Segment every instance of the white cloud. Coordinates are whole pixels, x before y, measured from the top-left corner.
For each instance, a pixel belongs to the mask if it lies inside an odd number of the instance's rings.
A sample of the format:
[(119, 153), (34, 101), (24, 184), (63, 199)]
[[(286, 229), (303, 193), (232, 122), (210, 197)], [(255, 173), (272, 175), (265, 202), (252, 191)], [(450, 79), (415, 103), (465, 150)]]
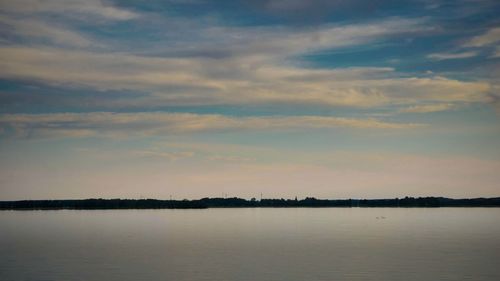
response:
[[(302, 54), (324, 50), (343, 48), (373, 42), (378, 42), (394, 36), (417, 36), (431, 33), (436, 29), (424, 19), (419, 18), (413, 19), (391, 18), (363, 23), (341, 24), (323, 24), (312, 26), (296, 26), (278, 25), (228, 26), (219, 24), (212, 21), (194, 20), (190, 18), (168, 17), (159, 19), (154, 17), (147, 23), (156, 26), (172, 26), (172, 28), (162, 29), (160, 33), (154, 31), (158, 36), (153, 44), (146, 44), (142, 41), (136, 41), (128, 42), (128, 50), (135, 49), (138, 53), (159, 54), (170, 57), (200, 57), (218, 60), (230, 57), (256, 61), (266, 61), (273, 64), (279, 63), (291, 57)], [(139, 28), (145, 22), (140, 22)]]
[[(191, 52), (224, 51), (234, 56), (239, 56), (270, 57), (279, 58), (321, 50), (346, 47), (365, 43), (400, 34), (406, 34), (429, 33), (435, 28), (424, 26), (425, 20), (421, 19), (408, 19), (392, 18), (365, 24), (331, 25), (322, 25), (312, 28), (304, 28), (300, 29), (280, 26), (262, 27), (217, 27), (204, 28), (198, 34), (201, 44), (191, 48)], [(181, 46), (182, 50), (187, 51), (185, 46)]]
[[(155, 106), (241, 104), (306, 104), (366, 108), (394, 104), (410, 104), (422, 102), (487, 102), (490, 85), (486, 82), (466, 82), (439, 77), (423, 78), (403, 78), (391, 68), (369, 67), (318, 70), (290, 63), (289, 57), (325, 49), (339, 48), (373, 42), (385, 37), (402, 34), (409, 34), (433, 30), (423, 26), (424, 20), (392, 18), (367, 24), (329, 25), (301, 29), (282, 27), (209, 27), (198, 29), (183, 39), (183, 32), (176, 32), (174, 43), (165, 45), (163, 56), (144, 56), (118, 52), (97, 52), (72, 50), (61, 48), (13, 46), (0, 47), (0, 78), (36, 81), (60, 87), (81, 87), (94, 90), (126, 90), (143, 93), (136, 97), (117, 97), (113, 99), (102, 99), (101, 105), (133, 107)], [(72, 44), (77, 47), (96, 43), (77, 33), (40, 22), (32, 20), (24, 22), (14, 21), (19, 33), (29, 37), (45, 37), (59, 44)], [(73, 1), (77, 4), (67, 4), (69, 9), (80, 10), (81, 2)], [(8, 4), (10, 11), (28, 9), (14, 4)], [(54, 0), (50, 0), (41, 10), (47, 10)], [(210, 55), (213, 51), (221, 53), (220, 57)], [(95, 7), (100, 2), (92, 2)]]
[(436, 76), (429, 78), (389, 78), (398, 75), (390, 68), (352, 68), (319, 70), (303, 68), (293, 65), (251, 58), (229, 58), (217, 60), (206, 58), (168, 58), (139, 56), (120, 53), (112, 54), (44, 48), (10, 47), (0, 47), (0, 77), (11, 79), (27, 79), (57, 85), (95, 88), (101, 90), (133, 90), (151, 93), (136, 99), (126, 100), (114, 100), (116, 104), (148, 106), (155, 105), (246, 104), (272, 103), (291, 104), (313, 104), (330, 106), (371, 107), (392, 104), (409, 104), (422, 101), (431, 102), (489, 102), (489, 93), (491, 86), (486, 82), (469, 82), (454, 80)]
[(496, 27), (489, 30), (485, 33), (474, 37), (468, 40), (463, 46), (466, 47), (481, 47), (489, 45), (496, 43), (500, 41), (500, 27)]
[(191, 151), (175, 151), (171, 152), (154, 150), (139, 150), (133, 152), (137, 155), (139, 155), (145, 157), (159, 158), (166, 159), (170, 161), (176, 161), (182, 159), (194, 157), (195, 153)]
[(200, 132), (238, 130), (325, 129), (339, 127), (366, 129), (410, 129), (425, 126), (420, 124), (386, 122), (375, 119), (360, 119), (318, 116), (292, 116), (284, 117), (280, 116), (264, 117), (230, 117), (213, 114), (202, 115), (186, 113), (165, 113), (159, 112), (127, 113), (94, 112), (92, 113), (68, 113), (46, 114), (9, 114), (0, 116), (0, 127), (6, 133), (11, 132), (18, 137), (69, 137), (102, 136), (148, 136)]
[(31, 15), (44, 13), (47, 14), (56, 14), (64, 16), (88, 16), (108, 20), (128, 20), (138, 17), (138, 14), (128, 10), (115, 7), (100, 0), (18, 0), (14, 1), (0, 1), (0, 11), (10, 13), (25, 15)]
[(453, 53), (436, 53), (430, 54), (426, 57), (436, 60), (440, 60), (459, 59), (468, 58), (477, 56), (477, 52), (473, 51), (467, 51), (469, 52)]
[(0, 23), (8, 25), (10, 27), (5, 31), (11, 34), (32, 40), (47, 40), (57, 45), (81, 47), (88, 47), (97, 44), (85, 36), (77, 32), (65, 27), (51, 24), (41, 20), (23, 19), (16, 19), (0, 16)]
[(455, 104), (447, 103), (437, 103), (439, 104), (435, 104), (417, 105), (408, 107), (400, 110), (399, 112), (404, 113), (426, 113), (444, 111), (445, 111), (457, 108)]
[[(478, 55), (478, 51), (470, 51), (470, 48), (490, 48), (494, 47), (498, 50), (499, 46), (496, 45), (500, 42), (500, 27), (496, 27), (488, 30), (484, 33), (480, 35), (475, 36), (467, 40), (460, 46), (459, 46), (462, 50), (462, 52), (454, 53), (436, 53), (426, 56), (431, 59), (437, 60), (441, 60), (460, 59), (474, 57)], [(494, 58), (498, 57), (498, 51), (494, 51), (494, 53), (489, 57)], [(469, 51), (466, 50), (469, 49)]]

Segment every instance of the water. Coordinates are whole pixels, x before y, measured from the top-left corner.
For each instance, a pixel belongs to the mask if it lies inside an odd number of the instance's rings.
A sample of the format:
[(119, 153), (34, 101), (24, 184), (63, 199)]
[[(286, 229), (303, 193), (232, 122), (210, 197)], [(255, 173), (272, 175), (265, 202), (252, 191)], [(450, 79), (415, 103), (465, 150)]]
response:
[(212, 280), (216, 281), (231, 280), (309, 280), (500, 280), (500, 208), (484, 208), (395, 209), (391, 208), (358, 209), (326, 208), (319, 209), (299, 208), (295, 209), (229, 209), (183, 210), (7, 211), (0, 211), (0, 280), (121, 280), (168, 280), (181, 281)]

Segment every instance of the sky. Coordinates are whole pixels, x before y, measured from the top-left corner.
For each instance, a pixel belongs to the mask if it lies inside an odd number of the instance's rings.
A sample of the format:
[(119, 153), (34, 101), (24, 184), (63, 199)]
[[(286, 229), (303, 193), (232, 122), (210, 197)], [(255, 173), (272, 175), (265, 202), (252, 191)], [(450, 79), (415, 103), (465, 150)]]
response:
[(101, 0), (17, 0), (0, 2), (0, 200), (87, 198), (125, 198), (192, 199), (205, 197), (288, 198), (312, 196), (320, 198), (391, 198), (409, 196), (500, 197), (500, 2), (493, 0), (458, 0), (454, 1), (268, 0), (214, 1), (196, 0), (107, 1)]

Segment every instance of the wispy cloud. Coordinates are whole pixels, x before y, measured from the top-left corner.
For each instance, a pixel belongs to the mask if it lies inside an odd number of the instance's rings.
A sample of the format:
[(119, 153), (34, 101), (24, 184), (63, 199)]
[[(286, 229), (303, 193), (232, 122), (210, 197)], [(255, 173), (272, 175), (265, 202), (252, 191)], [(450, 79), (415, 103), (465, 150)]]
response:
[(474, 37), (468, 40), (463, 46), (466, 47), (481, 47), (489, 45), (496, 43), (500, 41), (500, 27), (496, 27), (490, 29), (486, 32), (480, 35)]
[(0, 16), (0, 24), (4, 24), (8, 26), (4, 31), (15, 37), (20, 37), (32, 42), (37, 42), (41, 44), (47, 43), (51, 43), (58, 46), (83, 47), (88, 47), (93, 45), (97, 45), (97, 43), (76, 31), (70, 29), (66, 27), (46, 22), (42, 20), (24, 19), (15, 19), (3, 16)]
[(94, 17), (107, 20), (128, 20), (138, 17), (138, 14), (132, 11), (112, 6), (108, 1), (94, 0), (18, 0), (16, 1), (2, 1), (0, 4), (0, 11), (1, 11), (13, 14), (23, 15), (46, 14), (55, 14), (65, 16)]
[(430, 54), (426, 57), (436, 60), (443, 60), (458, 59), (469, 58), (477, 56), (478, 53), (475, 51), (467, 51), (469, 52), (451, 53), (436, 53)]
[(139, 90), (150, 94), (139, 99), (129, 101), (130, 104), (149, 105), (251, 104), (268, 103), (305, 104), (317, 104), (333, 106), (370, 107), (391, 104), (410, 104), (419, 101), (468, 102), (489, 102), (489, 91), (491, 87), (488, 82), (470, 82), (455, 80), (437, 76), (429, 78), (399, 78), (392, 68), (376, 68), (310, 69), (284, 63), (277, 64), (269, 61), (249, 58), (236, 58), (216, 60), (204, 58), (176, 58), (150, 57), (118, 53), (112, 54), (44, 48), (10, 47), (1, 47), (0, 52), (0, 76), (5, 78), (33, 80), (59, 86), (88, 87), (100, 90)]
[(449, 110), (454, 109), (457, 107), (455, 104), (447, 103), (437, 103), (439, 104), (434, 104), (418, 105), (412, 106), (405, 108), (401, 109), (399, 112), (404, 113), (425, 113), (436, 112), (445, 111)]
[[(290, 61), (292, 57), (320, 50), (341, 48), (374, 42), (396, 35), (426, 33), (434, 29), (422, 19), (391, 18), (368, 23), (336, 25), (327, 24), (314, 27), (291, 28), (286, 26), (244, 27), (208, 26), (189, 31), (189, 38), (183, 37), (183, 32), (176, 32), (171, 39), (156, 56), (106, 51), (88, 51), (51, 47), (12, 45), (0, 48), (0, 78), (35, 81), (58, 87), (77, 87), (99, 92), (103, 90), (124, 90), (142, 92), (136, 97), (117, 97), (112, 100), (105, 98), (99, 103), (105, 106), (145, 107), (191, 105), (261, 104), (265, 103), (282, 104), (308, 104), (329, 106), (366, 108), (392, 104), (409, 104), (421, 102), (484, 102), (489, 100), (488, 96), (490, 85), (486, 82), (467, 82), (440, 77), (424, 78), (401, 78), (402, 74), (386, 67), (365, 67), (333, 69), (311, 69)], [(16, 28), (15, 33), (29, 38), (48, 39), (56, 44), (80, 47), (95, 46), (100, 44), (73, 30), (37, 20), (23, 21), (4, 17), (4, 22)], [(8, 3), (5, 8), (8, 12), (26, 13), (46, 11), (58, 0), (50, 0), (38, 11)], [(95, 8), (82, 8), (82, 1), (71, 1), (56, 9), (92, 13)], [(126, 20), (127, 11), (114, 7), (103, 15)], [(474, 52), (455, 54), (436, 54), (429, 56), (436, 59), (448, 59), (469, 56)], [(89, 6), (99, 7), (103, 3), (94, 1)]]
[[(427, 58), (439, 61), (444, 60), (460, 59), (476, 57), (481, 53), (487, 52), (491, 52), (491, 49), (494, 48), (498, 49), (498, 44), (500, 41), (500, 27), (496, 27), (488, 30), (485, 33), (466, 39), (465, 42), (457, 46), (457, 50), (453, 52), (434, 53), (427, 55)], [(495, 49), (490, 57), (491, 58), (497, 57), (497, 52)]]
[(122, 113), (96, 112), (94, 113), (70, 113), (48, 114), (9, 114), (0, 116), (0, 128), (4, 129), (4, 134), (11, 134), (18, 137), (74, 137), (97, 136), (145, 136), (166, 135), (184, 133), (239, 130), (317, 129), (341, 127), (363, 129), (409, 129), (422, 127), (422, 124), (384, 122), (376, 119), (360, 119), (317, 116), (231, 117), (212, 114), (203, 115), (186, 113)]
[(195, 154), (195, 153), (191, 151), (176, 151), (170, 152), (166, 151), (150, 150), (136, 150), (138, 151), (133, 151), (134, 154), (139, 155), (145, 157), (159, 158), (166, 159), (170, 161), (175, 161), (187, 158), (192, 158)]
[[(390, 18), (366, 23), (359, 23), (338, 25), (327, 24), (311, 27), (296, 28), (284, 26), (265, 26), (235, 27), (221, 26), (201, 27), (197, 32), (189, 31), (191, 36), (185, 44), (186, 39), (176, 34), (180, 43), (172, 46), (169, 50), (164, 50), (165, 54), (184, 56), (210, 56), (219, 58), (228, 56), (239, 57), (252, 57), (256, 59), (280, 59), (294, 55), (328, 49), (342, 48), (380, 40), (393, 36), (405, 34), (410, 35), (431, 33), (435, 28), (431, 25), (429, 27), (424, 19), (412, 19)], [(194, 39), (200, 42), (196, 45), (188, 44)]]

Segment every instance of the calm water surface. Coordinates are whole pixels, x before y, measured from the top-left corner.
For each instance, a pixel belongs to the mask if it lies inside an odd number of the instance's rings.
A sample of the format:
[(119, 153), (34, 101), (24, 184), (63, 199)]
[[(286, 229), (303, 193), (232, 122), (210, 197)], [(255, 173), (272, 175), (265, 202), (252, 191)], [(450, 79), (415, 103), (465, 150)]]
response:
[(461, 208), (415, 209), (375, 208), (370, 209), (348, 208), (323, 208), (319, 209), (299, 208), (295, 209), (228, 209), (182, 210), (12, 211), (0, 211), (0, 280), (170, 280), (181, 281), (212, 280), (216, 281), (231, 280), (308, 280), (500, 280), (500, 208)]

